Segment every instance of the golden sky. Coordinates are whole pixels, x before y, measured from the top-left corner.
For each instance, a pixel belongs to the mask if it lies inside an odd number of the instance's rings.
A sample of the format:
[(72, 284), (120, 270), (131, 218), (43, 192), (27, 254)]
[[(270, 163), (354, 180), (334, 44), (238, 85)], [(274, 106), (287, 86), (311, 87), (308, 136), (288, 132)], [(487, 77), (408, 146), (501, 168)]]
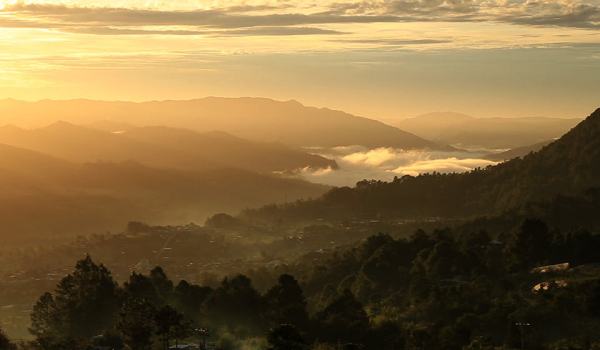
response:
[(296, 99), (308, 105), (327, 106), (370, 117), (391, 118), (411, 116), (426, 112), (452, 110), (479, 116), (522, 116), (585, 117), (600, 104), (600, 0), (475, 0), (271, 1), (14, 1), (0, 0), (0, 97), (30, 100), (83, 98), (113, 100), (185, 99), (209, 96), (263, 96), (282, 100)]

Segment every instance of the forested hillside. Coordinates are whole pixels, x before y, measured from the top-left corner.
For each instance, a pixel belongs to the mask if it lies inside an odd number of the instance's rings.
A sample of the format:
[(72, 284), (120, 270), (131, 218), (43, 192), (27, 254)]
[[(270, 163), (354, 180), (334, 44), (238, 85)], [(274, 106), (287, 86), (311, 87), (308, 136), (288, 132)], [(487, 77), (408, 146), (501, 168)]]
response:
[(416, 177), (410, 176), (395, 178), (393, 182), (371, 181), (365, 180), (357, 183), (355, 188), (344, 187), (333, 189), (317, 200), (303, 201), (277, 206), (271, 205), (258, 209), (245, 211), (241, 216), (248, 220), (295, 220), (321, 218), (357, 218), (462, 217), (485, 214), (510, 208), (529, 201), (548, 199), (560, 194), (575, 194), (588, 188), (600, 186), (600, 108), (576, 127), (559, 139), (535, 153), (496, 165), (461, 174), (426, 173)]
[[(600, 341), (595, 330), (600, 327), (599, 298), (600, 282), (595, 252), (600, 248), (600, 236), (583, 229), (567, 232), (551, 230), (543, 221), (528, 218), (498, 241), (482, 230), (459, 234), (450, 229), (439, 229), (428, 233), (419, 229), (409, 237), (396, 239), (386, 234), (373, 235), (352, 248), (337, 251), (324, 260), (310, 261), (258, 271), (241, 271), (213, 286), (202, 286), (179, 279), (171, 280), (162, 268), (156, 266), (146, 275), (134, 271), (122, 285), (116, 282), (107, 268), (96, 264), (88, 257), (78, 262), (74, 272), (61, 279), (53, 292), (41, 295), (31, 312), (33, 343), (45, 348), (94, 345), (137, 348), (163, 342), (198, 340), (192, 329), (207, 328), (220, 349), (259, 349), (269, 345), (278, 350), (313, 349), (384, 349), (491, 349), (495, 346), (518, 347), (523, 343), (530, 349), (582, 349), (597, 345)], [(271, 283), (265, 290), (258, 291), (251, 280), (258, 277)], [(518, 323), (527, 323), (527, 330), (519, 330)], [(537, 268), (548, 264), (560, 265)]]
[(134, 162), (113, 163), (103, 162), (76, 164), (37, 152), (0, 144), (0, 222), (2, 242), (6, 246), (31, 246), (93, 233), (116, 232), (123, 229), (130, 220), (139, 220), (156, 224), (202, 222), (209, 216), (221, 212), (236, 212), (246, 207), (301, 198), (318, 197), (330, 188), (295, 179), (288, 179), (236, 169), (219, 169), (199, 172), (153, 168)]

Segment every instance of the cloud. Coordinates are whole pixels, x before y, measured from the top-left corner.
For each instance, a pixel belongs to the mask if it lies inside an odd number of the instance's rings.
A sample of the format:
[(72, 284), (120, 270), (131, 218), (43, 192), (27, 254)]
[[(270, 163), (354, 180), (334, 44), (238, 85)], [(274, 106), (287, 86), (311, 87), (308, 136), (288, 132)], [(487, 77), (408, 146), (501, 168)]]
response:
[(111, 35), (186, 35), (225, 36), (285, 36), (308, 35), (332, 35), (345, 34), (344, 32), (308, 27), (280, 27), (250, 28), (231, 30), (220, 31), (198, 30), (163, 30), (141, 29), (120, 28), (106, 27), (64, 27), (59, 30), (66, 32), (80, 34)]
[(400, 175), (409, 175), (416, 176), (422, 173), (440, 172), (441, 173), (462, 173), (479, 167), (483, 168), (487, 166), (496, 164), (497, 163), (482, 159), (473, 158), (461, 159), (452, 156), (451, 158), (441, 159), (435, 159), (415, 162), (406, 166), (401, 166), (391, 171), (392, 173)]
[(565, 1), (560, 3), (549, 1), (537, 1), (529, 0), (519, 6), (513, 7), (514, 11), (508, 15), (501, 15), (497, 18), (501, 21), (514, 24), (536, 26), (545, 26), (568, 27), (594, 29), (600, 29), (600, 6), (585, 4), (573, 1)]
[(478, 158), (488, 152), (484, 151), (479, 153), (467, 152), (439, 152), (417, 151), (406, 151), (389, 148), (380, 148), (369, 150), (361, 146), (351, 146), (347, 147), (338, 147), (331, 150), (322, 150), (317, 154), (335, 159), (339, 166), (339, 170), (322, 170), (314, 171), (310, 169), (300, 169), (297, 175), (310, 181), (338, 186), (352, 186), (357, 182), (364, 179), (374, 179), (386, 181), (391, 181), (394, 176), (409, 175), (415, 176), (421, 173), (439, 172), (443, 173), (464, 172), (480, 167), (497, 164), (496, 162)]
[(408, 45), (419, 45), (436, 44), (451, 43), (453, 40), (428, 39), (415, 39), (411, 40), (393, 39), (350, 39), (346, 40), (330, 40), (332, 41), (340, 43), (370, 44), (383, 45), (399, 46)]
[[(339, 31), (318, 27), (324, 25), (417, 22), (500, 22), (517, 25), (600, 29), (600, 5), (588, 4), (575, 0), (529, 0), (519, 1), (497, 0), (385, 0), (379, 1), (345, 2), (328, 3), (316, 9), (293, 9), (292, 3), (268, 2), (255, 6), (243, 5), (206, 9), (178, 10), (70, 5), (60, 4), (19, 2), (5, 5), (0, 11), (0, 26), (15, 28), (52, 28), (60, 31), (104, 35), (108, 34), (131, 35), (206, 35), (208, 31), (231, 30), (231, 32), (213, 33), (217, 35), (300, 35), (339, 34)], [(405, 40), (379, 42), (385, 45), (400, 45), (438, 43), (430, 38), (415, 41)], [(175, 29), (146, 29), (153, 26), (179, 27)], [(376, 43), (375, 40), (362, 43)]]
[(393, 149), (389, 148), (380, 148), (372, 150), (365, 152), (358, 152), (347, 155), (341, 159), (352, 164), (363, 164), (371, 166), (380, 166), (392, 160), (397, 160), (397, 153)]
[(251, 28), (234, 30), (224, 31), (213, 33), (213, 35), (221, 35), (225, 36), (230, 35), (238, 35), (245, 36), (249, 35), (262, 36), (269, 36), (292, 35), (306, 35), (327, 34), (331, 35), (342, 34), (346, 34), (346, 33), (339, 31), (322, 29), (318, 28), (310, 27), (263, 27), (261, 28)]
[(24, 16), (33, 19), (52, 22), (58, 24), (73, 24), (95, 26), (204, 26), (212, 28), (238, 28), (274, 26), (293, 26), (300, 25), (342, 23), (362, 23), (393, 22), (398, 21), (397, 17), (381, 15), (340, 16), (328, 14), (275, 13), (271, 14), (247, 14), (230, 12), (228, 8), (207, 10), (170, 11), (112, 7), (88, 7), (47, 4), (33, 4), (18, 3), (11, 5), (7, 5), (0, 13)]

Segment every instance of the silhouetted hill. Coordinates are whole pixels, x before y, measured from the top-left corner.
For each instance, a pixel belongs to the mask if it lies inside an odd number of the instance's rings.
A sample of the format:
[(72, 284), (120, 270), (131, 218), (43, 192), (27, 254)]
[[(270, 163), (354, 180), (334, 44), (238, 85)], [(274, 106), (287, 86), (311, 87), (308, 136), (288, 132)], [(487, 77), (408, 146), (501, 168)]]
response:
[(540, 150), (544, 147), (551, 143), (553, 141), (546, 141), (538, 143), (528, 146), (520, 147), (512, 149), (508, 151), (497, 153), (493, 153), (485, 156), (485, 159), (496, 161), (503, 161), (508, 160), (519, 157), (523, 157), (527, 155), (532, 152), (536, 152)]
[(458, 145), (462, 148), (478, 148), (501, 149), (522, 147), (548, 140), (558, 138), (582, 120), (578, 119), (568, 119), (537, 117), (517, 118), (475, 118), (463, 114), (448, 112), (442, 113), (432, 113), (405, 119), (393, 125), (437, 143)]
[(124, 133), (112, 133), (75, 125), (61, 121), (39, 129), (25, 130), (12, 126), (0, 127), (0, 142), (45, 153), (74, 162), (106, 161), (121, 162), (132, 160), (151, 166), (157, 167), (199, 171), (223, 168), (237, 168), (254, 171), (266, 172), (292, 170), (307, 167), (318, 168), (337, 167), (335, 161), (277, 144), (268, 144), (248, 141), (218, 132), (200, 134), (189, 130), (160, 127), (130, 128)]
[[(152, 144), (172, 151), (179, 156), (186, 155), (192, 158), (201, 159), (213, 163), (222, 163), (228, 166), (261, 171), (279, 171), (290, 170), (307, 167), (318, 168), (337, 168), (336, 162), (320, 156), (309, 154), (301, 150), (296, 150), (279, 143), (265, 143), (248, 141), (219, 131), (208, 132), (200, 134), (189, 130), (163, 127), (144, 127), (132, 129), (123, 133), (123, 136), (138, 141), (148, 144)], [(185, 167), (182, 163), (179, 168)]]
[(211, 98), (183, 101), (156, 101), (140, 103), (79, 100), (59, 101), (45, 100), (33, 103), (10, 100), (0, 101), (0, 122), (25, 127), (37, 127), (59, 120), (64, 120), (77, 124), (86, 124), (101, 120), (111, 120), (140, 126), (161, 125), (203, 131), (221, 130), (236, 136), (255, 141), (268, 142), (280, 142), (288, 145), (304, 147), (313, 146), (331, 147), (336, 146), (361, 145), (371, 148), (388, 147), (407, 149), (448, 149), (409, 133), (377, 121), (325, 108), (307, 107), (295, 101), (281, 102), (263, 98)]
[(78, 165), (36, 152), (0, 144), (0, 217), (1, 237), (4, 245), (18, 244), (38, 244), (49, 240), (82, 234), (120, 230), (131, 220), (138, 220), (157, 224), (197, 222), (202, 223), (207, 217), (220, 212), (236, 212), (244, 208), (302, 198), (317, 197), (324, 193), (328, 187), (302, 181), (263, 175), (237, 169), (222, 169), (198, 172), (151, 168), (134, 162), (115, 163), (107, 162)]
[(600, 187), (600, 108), (586, 119), (558, 140), (548, 145), (538, 152), (500, 164), (462, 174), (423, 174), (417, 177), (405, 176), (389, 183), (378, 181), (360, 181), (354, 189), (346, 187), (333, 189), (317, 200), (279, 207), (271, 206), (245, 212), (244, 216), (250, 219), (280, 220), (285, 218), (290, 220), (322, 218), (434, 217), (439, 216), (446, 217), (480, 215), (515, 207), (525, 202), (548, 199), (558, 195), (573, 194), (592, 187)]
[(0, 188), (2, 188), (0, 196), (15, 193), (22, 194), (26, 191), (37, 192), (41, 190), (42, 184), (53, 186), (57, 180), (61, 179), (70, 174), (76, 169), (76, 165), (63, 160), (59, 159), (36, 152), (15, 147), (3, 144), (0, 144)]
[(474, 232), (480, 229), (484, 229), (493, 236), (512, 231), (516, 225), (529, 218), (536, 218), (542, 220), (552, 227), (567, 232), (585, 228), (597, 233), (600, 228), (600, 188), (590, 188), (579, 193), (572, 195), (559, 195), (549, 199), (525, 202), (500, 213), (478, 217), (459, 225), (460, 231), (467, 232)]
[(137, 127), (127, 123), (117, 122), (106, 120), (100, 120), (88, 124), (83, 126), (90, 128), (103, 131), (116, 133), (128, 131)]

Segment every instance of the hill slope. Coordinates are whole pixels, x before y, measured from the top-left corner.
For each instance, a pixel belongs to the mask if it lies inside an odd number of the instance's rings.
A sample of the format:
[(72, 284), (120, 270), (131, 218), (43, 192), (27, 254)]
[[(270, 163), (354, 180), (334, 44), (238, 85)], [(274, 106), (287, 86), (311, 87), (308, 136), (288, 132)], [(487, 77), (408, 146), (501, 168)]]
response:
[(424, 217), (446, 217), (479, 215), (514, 207), (524, 202), (548, 199), (558, 195), (578, 193), (588, 188), (600, 186), (600, 109), (597, 109), (593, 114), (558, 140), (548, 145), (538, 152), (497, 165), (462, 174), (424, 174), (417, 177), (405, 176), (390, 183), (378, 181), (360, 181), (355, 188), (335, 188), (317, 200), (292, 204), (277, 208), (272, 207), (246, 211), (245, 216), (250, 219), (267, 219), (279, 218), (300, 219), (329, 218)]
[(551, 143), (553, 141), (545, 141), (527, 146), (519, 147), (503, 152), (490, 154), (484, 157), (486, 159), (496, 161), (503, 161), (508, 160), (519, 157), (523, 157), (527, 155), (532, 152), (537, 152), (543, 148)]
[(116, 163), (88, 163), (79, 165), (31, 151), (0, 144), (0, 234), (4, 245), (40, 243), (69, 236), (122, 229), (128, 221), (137, 220), (157, 224), (186, 223), (192, 221), (203, 223), (207, 217), (219, 212), (235, 212), (248, 207), (318, 196), (324, 193), (328, 187), (301, 181), (262, 175), (237, 169), (225, 169), (197, 172), (150, 168), (134, 162)]
[[(234, 167), (251, 170), (264, 171), (284, 171), (307, 167), (316, 168), (337, 168), (336, 162), (320, 156), (309, 154), (304, 151), (291, 148), (279, 143), (266, 143), (249, 141), (219, 131), (207, 132), (202, 134), (184, 129), (179, 129), (163, 127), (144, 127), (131, 129), (121, 134), (122, 137), (171, 150), (178, 156), (186, 156), (192, 159), (200, 159), (206, 162), (218, 164), (222, 163), (229, 167)], [(197, 167), (199, 162), (193, 162), (186, 165)], [(186, 164), (182, 161), (177, 168), (185, 168)]]
[(369, 148), (388, 147), (407, 149), (448, 149), (409, 133), (374, 120), (359, 117), (346, 113), (323, 108), (306, 107), (295, 101), (282, 102), (261, 98), (211, 98), (183, 101), (156, 101), (140, 103), (80, 100), (60, 101), (45, 100), (31, 103), (12, 100), (0, 100), (0, 123), (11, 124), (27, 127), (37, 127), (49, 124), (57, 120), (63, 120), (78, 124), (86, 124), (102, 120), (111, 120), (140, 126), (159, 125), (205, 131), (221, 130), (236, 136), (255, 141), (270, 142), (280, 142), (288, 145), (304, 147), (313, 146), (327, 147), (357, 145), (362, 145)]
[(277, 144), (270, 144), (247, 141), (221, 132), (214, 132), (201, 134), (189, 130), (160, 127), (131, 128), (127, 131), (120, 133), (112, 133), (74, 125), (67, 122), (57, 122), (43, 128), (27, 130), (12, 126), (0, 127), (0, 142), (22, 148), (38, 151), (74, 162), (106, 161), (121, 162), (132, 160), (154, 167), (170, 168), (199, 171), (223, 168), (238, 168), (252, 171), (267, 172), (291, 170), (307, 167), (318, 168), (337, 167), (335, 161)]
[(467, 148), (478, 148), (501, 149), (522, 147), (548, 140), (558, 138), (582, 120), (578, 119), (568, 119), (537, 117), (519, 118), (475, 118), (462, 114), (446, 112), (442, 113), (432, 113), (402, 120), (394, 125), (400, 128), (435, 142), (456, 145)]

